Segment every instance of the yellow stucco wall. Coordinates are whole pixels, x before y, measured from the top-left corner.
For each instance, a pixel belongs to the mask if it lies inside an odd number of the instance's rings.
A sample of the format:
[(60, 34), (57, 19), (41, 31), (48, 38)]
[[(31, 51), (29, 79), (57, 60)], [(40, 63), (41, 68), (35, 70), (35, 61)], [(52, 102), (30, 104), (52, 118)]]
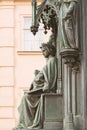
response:
[(41, 53), (36, 53), (24, 52), (22, 49), (22, 41), (21, 24), (21, 20), (23, 16), (24, 15), (28, 16), (30, 15), (31, 17), (31, 3), (30, 3), (26, 0), (25, 2), (18, 0), (20, 1), (15, 1), (15, 2), (11, 0), (10, 1), (6, 0), (4, 1), (0, 1), (0, 130), (12, 130), (12, 128), (16, 126), (18, 121), (18, 113), (17, 108), (20, 103), (21, 98), (24, 90), (29, 89), (29, 86), (34, 76), (34, 74), (33, 74), (35, 69), (41, 69), (45, 61)]

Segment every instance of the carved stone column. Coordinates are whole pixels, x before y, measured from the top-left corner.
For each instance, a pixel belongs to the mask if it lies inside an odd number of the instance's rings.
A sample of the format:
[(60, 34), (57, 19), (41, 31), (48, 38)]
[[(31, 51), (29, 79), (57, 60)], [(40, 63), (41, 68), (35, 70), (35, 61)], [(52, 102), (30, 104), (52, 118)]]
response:
[(72, 112), (74, 116), (77, 115), (77, 74), (79, 70), (79, 66), (75, 65), (77, 66), (73, 68), (72, 71)]
[[(73, 111), (72, 106), (72, 88), (74, 87), (75, 90), (75, 80), (72, 78), (75, 78), (76, 75), (73, 75), (72, 77), (72, 72), (73, 66), (74, 68), (76, 64), (78, 60), (77, 60), (79, 56), (79, 51), (76, 49), (69, 49), (71, 48), (62, 50), (60, 54), (61, 54), (62, 58), (63, 59), (65, 60), (64, 65), (64, 69), (65, 67), (64, 72), (65, 76), (63, 77), (65, 77), (64, 82), (64, 99), (65, 113), (64, 128), (64, 130), (74, 130), (73, 117), (73, 113), (74, 115), (76, 111), (75, 107), (76, 107), (74, 103), (74, 107), (73, 105), (74, 109)], [(72, 79), (74, 80), (74, 84), (72, 84)], [(73, 112), (74, 110), (74, 114)]]

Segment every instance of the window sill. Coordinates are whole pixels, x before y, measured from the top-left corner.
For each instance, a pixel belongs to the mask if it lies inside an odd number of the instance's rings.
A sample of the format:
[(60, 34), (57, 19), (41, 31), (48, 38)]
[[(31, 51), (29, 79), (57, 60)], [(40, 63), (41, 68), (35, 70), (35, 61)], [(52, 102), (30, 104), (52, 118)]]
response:
[(38, 51), (17, 51), (18, 55), (42, 55), (42, 52)]

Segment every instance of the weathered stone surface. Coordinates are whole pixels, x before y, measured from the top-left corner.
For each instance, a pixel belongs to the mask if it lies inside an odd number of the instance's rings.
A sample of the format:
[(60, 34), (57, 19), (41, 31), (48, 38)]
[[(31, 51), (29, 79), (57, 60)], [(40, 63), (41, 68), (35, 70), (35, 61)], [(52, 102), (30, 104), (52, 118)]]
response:
[(63, 103), (62, 96), (60, 96), (57, 94), (44, 94), (42, 95), (43, 103), (43, 117), (45, 122), (52, 122), (53, 121), (54, 122), (63, 121)]
[(47, 129), (58, 130), (62, 130), (63, 128), (63, 100), (62, 95), (60, 96), (57, 94), (43, 94), (42, 96), (43, 104), (42, 108), (43, 108), (42, 114), (43, 120), (43, 129)]

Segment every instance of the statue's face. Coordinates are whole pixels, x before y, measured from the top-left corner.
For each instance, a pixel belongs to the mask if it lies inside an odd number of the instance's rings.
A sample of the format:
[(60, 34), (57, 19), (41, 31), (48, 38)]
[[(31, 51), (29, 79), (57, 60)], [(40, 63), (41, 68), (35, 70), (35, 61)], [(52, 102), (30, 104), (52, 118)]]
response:
[(45, 47), (43, 47), (42, 50), (42, 52), (45, 58), (48, 58), (50, 54), (49, 49)]

